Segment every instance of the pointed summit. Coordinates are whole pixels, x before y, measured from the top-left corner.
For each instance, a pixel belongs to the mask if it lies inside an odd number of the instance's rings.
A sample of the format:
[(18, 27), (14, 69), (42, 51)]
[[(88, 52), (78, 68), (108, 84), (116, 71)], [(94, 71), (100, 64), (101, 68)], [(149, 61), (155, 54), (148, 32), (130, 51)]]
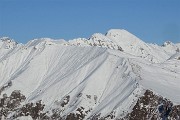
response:
[(140, 42), (141, 41), (142, 42), (140, 39), (131, 33), (123, 29), (110, 29), (106, 34), (106, 36), (117, 41), (117, 42), (120, 41), (125, 43), (126, 44), (131, 44), (135, 42)]

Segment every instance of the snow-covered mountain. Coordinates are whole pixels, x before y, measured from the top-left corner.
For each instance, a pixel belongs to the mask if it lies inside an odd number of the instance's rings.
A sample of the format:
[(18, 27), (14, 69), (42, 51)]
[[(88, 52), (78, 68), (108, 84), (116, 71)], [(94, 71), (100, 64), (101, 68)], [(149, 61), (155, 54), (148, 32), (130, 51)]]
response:
[[(80, 38), (67, 41), (63, 40), (55, 40), (48, 38), (44, 38), (32, 40), (25, 44), (19, 44), (7, 37), (0, 38), (0, 92), (1, 96), (0, 107), (1, 110), (0, 115), (1, 119), (64, 119), (68, 120), (85, 119), (95, 120), (98, 119), (125, 119), (129, 120), (158, 118), (157, 108), (160, 104), (159, 99), (166, 101), (171, 101), (174, 105), (174, 109), (180, 110), (180, 86), (180, 44), (175, 44), (170, 42), (166, 42), (161, 46), (154, 44), (149, 44), (144, 42), (126, 30), (113, 29), (108, 31), (105, 35), (98, 33), (93, 34), (89, 39), (84, 38)], [(180, 115), (180, 112), (174, 112), (169, 117), (177, 119)]]

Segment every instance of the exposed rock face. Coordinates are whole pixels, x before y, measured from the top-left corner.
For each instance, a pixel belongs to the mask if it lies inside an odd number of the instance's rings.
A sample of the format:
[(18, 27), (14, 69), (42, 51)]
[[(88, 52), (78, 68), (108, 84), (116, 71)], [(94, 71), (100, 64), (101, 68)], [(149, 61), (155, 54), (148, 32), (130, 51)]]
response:
[[(9, 97), (5, 94), (3, 94), (3, 98), (0, 99), (0, 118), (3, 119), (1, 118), (7, 119), (5, 118), (15, 119), (19, 117), (26, 116), (30, 116), (35, 120), (39, 120), (43, 119), (50, 120), (81, 120), (85, 119), (86, 113), (87, 111), (84, 112), (84, 108), (83, 107), (77, 108), (75, 112), (64, 116), (61, 116), (61, 111), (56, 110), (54, 109), (51, 111), (44, 111), (45, 104), (43, 104), (41, 100), (35, 103), (28, 103), (22, 106), (22, 101), (23, 103), (26, 98), (25, 96), (21, 94), (19, 90), (16, 90), (12, 92), (12, 93)], [(164, 113), (160, 113), (159, 109), (161, 104), (168, 105), (172, 104), (171, 108), (172, 108), (170, 112), (167, 117), (168, 119), (173, 120), (179, 120), (180, 118), (180, 105), (174, 105), (168, 100), (162, 97), (155, 94), (151, 91), (147, 89), (143, 96), (139, 98), (135, 106), (133, 107), (132, 112), (127, 114), (124, 118), (120, 118), (118, 119), (113, 112), (108, 115), (101, 117), (100, 118), (101, 113), (94, 115), (88, 119), (93, 120), (154, 120), (161, 119), (164, 115), (165, 111)], [(61, 105), (61, 107), (65, 107), (63, 106), (69, 103), (68, 102), (65, 104)], [(69, 99), (70, 96), (66, 96), (65, 98)]]
[[(168, 104), (172, 104), (171, 101), (168, 100), (160, 96), (156, 95), (151, 91), (150, 90), (146, 90), (146, 91), (142, 97), (140, 97), (133, 109), (132, 112), (127, 115), (123, 120), (154, 120), (161, 119), (163, 117), (164, 113), (160, 113), (160, 111), (158, 110), (161, 104), (163, 103), (167, 105)], [(170, 112), (168, 116), (168, 119), (172, 120), (176, 120), (180, 119), (180, 105), (174, 105), (173, 107), (172, 105), (172, 110)]]
[(7, 96), (7, 94), (3, 94), (3, 98), (0, 98), (0, 119), (15, 119), (22, 116), (29, 116), (29, 115), (34, 119), (38, 119), (47, 118), (46, 113), (43, 113), (43, 110), (45, 105), (40, 102), (42, 101), (35, 102), (37, 103), (28, 103), (24, 105), (21, 104), (25, 101), (26, 97), (24, 95), (23, 96), (19, 90), (16, 90), (12, 92), (10, 96)]

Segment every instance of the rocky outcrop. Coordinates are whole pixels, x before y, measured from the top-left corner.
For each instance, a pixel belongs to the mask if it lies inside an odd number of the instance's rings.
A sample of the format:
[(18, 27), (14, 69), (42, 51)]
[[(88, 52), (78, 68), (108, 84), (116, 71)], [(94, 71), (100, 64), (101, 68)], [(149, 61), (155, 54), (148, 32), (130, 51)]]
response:
[[(167, 110), (163, 112), (160, 112), (159, 107), (160, 109), (160, 106), (166, 107), (170, 107), (168, 106), (171, 105), (171, 109), (169, 114), (167, 116), (168, 119), (173, 120), (179, 120), (180, 118), (180, 105), (175, 105), (173, 106), (172, 102), (169, 100), (153, 93), (152, 91), (148, 90), (147, 89), (143, 96), (139, 98), (131, 113), (130, 113), (124, 118), (121, 120), (153, 120), (162, 119), (162, 116), (163, 118), (167, 111)], [(169, 108), (164, 108), (167, 109)]]

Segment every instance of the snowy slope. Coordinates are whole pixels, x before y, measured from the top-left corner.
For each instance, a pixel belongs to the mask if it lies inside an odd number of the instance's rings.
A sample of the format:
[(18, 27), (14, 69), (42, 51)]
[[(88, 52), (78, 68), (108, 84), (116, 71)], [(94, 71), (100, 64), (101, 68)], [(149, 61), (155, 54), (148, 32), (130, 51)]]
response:
[[(12, 81), (12, 86), (5, 91), (8, 95), (14, 90), (18, 89), (22, 91), (22, 94), (26, 95), (28, 102), (41, 100), (48, 106), (47, 110), (51, 107), (53, 103), (57, 103), (61, 101), (61, 99), (67, 95), (70, 95), (70, 100), (69, 104), (63, 114), (67, 114), (77, 109), (77, 107), (82, 106), (87, 110), (92, 109), (92, 115), (98, 112), (102, 112), (104, 116), (109, 113), (113, 110), (122, 107), (119, 111), (128, 110), (131, 104), (135, 98), (134, 97), (133, 92), (137, 92), (139, 88), (137, 88), (137, 83), (129, 65), (128, 61), (126, 59), (117, 57), (108, 53), (107, 49), (103, 49), (96, 47), (79, 47), (69, 46), (67, 47), (60, 44), (51, 45), (47, 45), (43, 42), (39, 42), (41, 43), (36, 44), (35, 48), (31, 46), (26, 49), (15, 53), (4, 60), (2, 60), (1, 69), (1, 75), (3, 76), (1, 80), (1, 85), (5, 85), (10, 81)], [(82, 94), (79, 98), (78, 94)], [(87, 96), (92, 96), (88, 99)], [(19, 56), (18, 59), (15, 57)]]
[[(169, 60), (163, 63), (157, 64), (151, 64), (146, 61), (138, 60), (139, 59), (134, 60), (133, 58), (132, 63), (135, 67), (134, 69), (139, 69), (137, 73), (138, 73), (141, 78), (140, 82), (141, 86), (142, 84), (145, 88), (150, 89), (171, 100), (175, 103), (178, 104), (180, 104), (180, 94), (179, 96), (180, 90), (180, 86), (179, 88), (180, 80), (180, 61), (176, 60)], [(138, 68), (137, 66), (138, 64)]]
[(81, 38), (68, 41), (60, 40), (53, 40), (49, 38), (43, 38), (30, 41), (26, 45), (19, 44), (8, 38), (0, 38), (0, 75), (1, 97), (5, 92), (9, 97), (14, 90), (20, 90), (22, 94), (26, 96), (26, 101), (21, 105), (32, 102), (34, 103), (40, 100), (45, 104), (44, 111), (49, 111), (48, 115), (53, 114), (51, 110), (58, 110), (60, 115), (65, 117), (71, 113), (74, 113), (84, 119), (93, 119), (93, 117), (106, 117), (109, 115), (113, 116), (112, 119), (125, 117), (130, 112), (137, 101), (139, 97), (143, 95), (146, 89), (149, 89), (162, 96), (170, 100), (175, 104), (180, 104), (180, 98), (179, 94), (180, 90), (179, 83), (180, 85), (180, 59), (179, 44), (175, 44), (168, 42), (161, 46), (146, 43), (125, 30), (118, 30), (112, 29), (105, 35), (98, 33), (94, 34), (89, 39)]

